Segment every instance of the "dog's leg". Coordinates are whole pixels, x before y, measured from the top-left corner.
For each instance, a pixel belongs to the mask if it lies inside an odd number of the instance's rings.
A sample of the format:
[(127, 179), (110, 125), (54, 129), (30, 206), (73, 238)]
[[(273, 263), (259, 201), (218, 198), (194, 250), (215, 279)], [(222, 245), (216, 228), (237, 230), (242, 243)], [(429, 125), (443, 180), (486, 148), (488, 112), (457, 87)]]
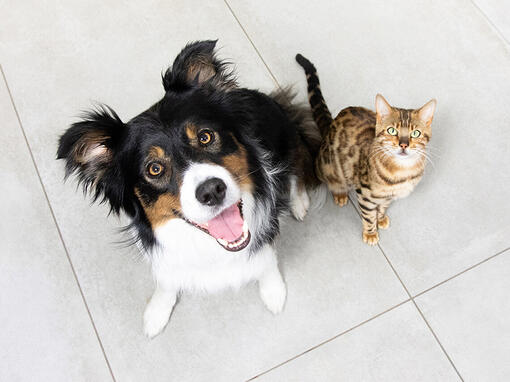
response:
[(152, 338), (159, 334), (165, 327), (169, 319), (177, 298), (177, 291), (172, 289), (168, 289), (158, 284), (151, 299), (147, 305), (144, 314), (144, 331), (147, 337)]
[(276, 255), (274, 250), (270, 245), (265, 249), (266, 265), (258, 280), (260, 296), (265, 305), (272, 313), (277, 314), (282, 311), (286, 297), (286, 287), (278, 267)]
[(290, 178), (290, 203), (291, 211), (294, 217), (298, 220), (302, 221), (306, 215), (310, 204), (310, 200), (306, 189), (304, 185), (299, 182), (297, 177), (293, 174)]

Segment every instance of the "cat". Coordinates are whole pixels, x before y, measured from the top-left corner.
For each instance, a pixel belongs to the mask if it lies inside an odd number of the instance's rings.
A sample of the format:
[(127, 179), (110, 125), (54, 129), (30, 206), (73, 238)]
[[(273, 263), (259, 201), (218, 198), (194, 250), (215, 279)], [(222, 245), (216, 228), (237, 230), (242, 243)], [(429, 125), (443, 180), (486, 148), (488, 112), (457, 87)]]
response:
[(348, 190), (355, 188), (363, 224), (362, 240), (369, 245), (376, 245), (379, 240), (378, 228), (385, 229), (389, 227), (390, 221), (386, 211), (392, 201), (409, 195), (422, 178), (426, 163), (426, 148), (431, 136), (431, 125), (437, 102), (434, 98), (418, 109), (405, 109), (392, 107), (381, 94), (377, 94), (375, 103), (376, 112), (360, 107), (349, 107), (342, 110), (334, 120), (321, 93), (318, 76), (314, 65), (299, 53), (295, 60), (304, 68), (307, 79), (309, 100), (314, 118), (322, 134), (322, 144), (315, 162), (315, 169), (320, 180), (324, 182), (332, 193), (335, 203), (343, 207), (348, 201)]

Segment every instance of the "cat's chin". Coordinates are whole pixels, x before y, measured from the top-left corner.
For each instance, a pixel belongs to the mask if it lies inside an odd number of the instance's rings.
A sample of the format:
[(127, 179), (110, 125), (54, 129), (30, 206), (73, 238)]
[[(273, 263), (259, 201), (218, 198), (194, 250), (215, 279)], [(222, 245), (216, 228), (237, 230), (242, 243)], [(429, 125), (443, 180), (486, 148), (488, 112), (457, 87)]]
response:
[(418, 157), (419, 156), (415, 153), (409, 152), (404, 152), (399, 150), (398, 152), (394, 153), (393, 157), (399, 164), (404, 165), (413, 165)]

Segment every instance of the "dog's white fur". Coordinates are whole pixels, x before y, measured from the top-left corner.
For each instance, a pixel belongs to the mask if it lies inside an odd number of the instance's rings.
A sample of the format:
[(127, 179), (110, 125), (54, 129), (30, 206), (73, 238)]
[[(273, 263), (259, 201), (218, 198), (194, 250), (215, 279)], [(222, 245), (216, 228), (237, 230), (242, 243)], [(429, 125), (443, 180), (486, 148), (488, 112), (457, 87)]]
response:
[[(182, 212), (187, 219), (196, 223), (205, 223), (218, 215), (221, 211), (239, 201), (241, 196), (241, 190), (233, 178), (228, 170), (221, 166), (204, 163), (195, 163), (190, 165), (184, 174), (181, 188), (180, 197)], [(223, 180), (226, 186), (226, 191), (225, 198), (221, 205), (215, 206), (206, 206), (200, 203), (195, 196), (195, 192), (197, 188), (201, 183), (210, 178), (218, 178)]]
[(291, 211), (294, 217), (298, 220), (302, 221), (306, 215), (310, 206), (310, 199), (308, 194), (304, 188), (301, 190), (298, 188), (296, 176), (291, 176), (290, 187), (290, 205)]
[[(279, 270), (275, 250), (272, 245), (266, 244), (254, 253), (250, 249), (251, 243), (241, 251), (229, 252), (219, 245), (214, 238), (181, 219), (173, 219), (154, 230), (158, 243), (149, 255), (156, 284), (155, 291), (144, 312), (144, 332), (149, 337), (154, 337), (162, 331), (167, 323), (180, 292), (184, 291), (214, 293), (227, 288), (237, 288), (252, 281), (258, 282), (261, 299), (269, 310), (275, 314), (282, 310), (286, 299), (286, 287)], [(186, 218), (198, 222), (204, 222), (217, 215), (220, 211), (241, 199), (243, 203), (243, 214), (252, 235), (252, 241), (264, 222), (263, 216), (265, 207), (256, 203), (251, 193), (241, 190), (228, 171), (221, 166), (206, 164), (192, 164), (185, 173), (181, 193), (182, 210)], [(220, 177), (227, 186), (226, 199), (220, 208), (200, 205), (195, 198), (195, 190), (198, 185), (210, 177)], [(291, 209), (297, 219), (303, 219), (310, 202), (305, 190), (298, 192), (295, 177), (291, 177)]]

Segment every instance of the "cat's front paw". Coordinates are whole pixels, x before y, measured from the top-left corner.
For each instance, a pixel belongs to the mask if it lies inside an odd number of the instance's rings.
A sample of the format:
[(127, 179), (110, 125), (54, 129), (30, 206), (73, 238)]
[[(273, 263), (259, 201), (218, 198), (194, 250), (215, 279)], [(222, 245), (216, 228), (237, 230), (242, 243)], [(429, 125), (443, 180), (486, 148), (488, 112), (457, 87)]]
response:
[(345, 206), (347, 204), (348, 200), (348, 195), (346, 194), (333, 194), (334, 203), (341, 207)]
[(388, 216), (386, 215), (385, 215), (380, 219), (378, 221), (378, 228), (382, 229), (386, 229), (388, 228), (390, 224), (390, 220)]
[(363, 232), (363, 241), (368, 244), (372, 246), (374, 246), (378, 244), (379, 238), (378, 232)]

